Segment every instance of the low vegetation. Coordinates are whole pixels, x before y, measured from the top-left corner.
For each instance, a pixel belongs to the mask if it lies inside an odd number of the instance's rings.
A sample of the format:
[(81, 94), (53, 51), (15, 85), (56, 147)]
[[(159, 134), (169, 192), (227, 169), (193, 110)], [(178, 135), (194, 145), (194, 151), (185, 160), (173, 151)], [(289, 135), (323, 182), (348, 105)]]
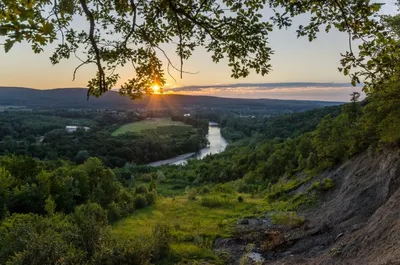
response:
[[(237, 220), (244, 217), (255, 216), (255, 217), (262, 216), (266, 211), (270, 210), (270, 206), (265, 201), (262, 196), (253, 196), (250, 194), (240, 194), (236, 192), (220, 192), (218, 187), (214, 187), (209, 193), (202, 194), (198, 194), (195, 201), (184, 194), (172, 197), (159, 198), (155, 205), (135, 213), (132, 217), (126, 218), (114, 225), (112, 230), (114, 235), (119, 238), (128, 240), (132, 240), (136, 238), (146, 238), (151, 236), (152, 231), (157, 224), (161, 222), (170, 227), (171, 237), (170, 254), (166, 259), (163, 264), (169, 263), (174, 264), (191, 260), (206, 261), (212, 261), (212, 264), (226, 264), (212, 250), (214, 240), (219, 237), (226, 237), (230, 235)], [(224, 184), (224, 186), (233, 189), (233, 184)], [(237, 196), (244, 198), (243, 202), (238, 202)]]
[(304, 218), (298, 215), (296, 212), (292, 211), (286, 212), (281, 211), (279, 212), (278, 212), (271, 214), (271, 218), (274, 224), (284, 225), (289, 226), (301, 226), (304, 222)]

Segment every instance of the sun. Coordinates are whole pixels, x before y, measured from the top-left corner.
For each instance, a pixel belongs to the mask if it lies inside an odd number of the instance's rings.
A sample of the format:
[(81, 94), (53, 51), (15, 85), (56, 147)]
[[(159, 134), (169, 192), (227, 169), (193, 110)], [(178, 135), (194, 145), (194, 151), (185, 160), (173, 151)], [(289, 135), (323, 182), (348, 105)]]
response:
[(153, 85), (152, 88), (154, 94), (160, 94), (161, 90), (160, 86), (158, 85)]

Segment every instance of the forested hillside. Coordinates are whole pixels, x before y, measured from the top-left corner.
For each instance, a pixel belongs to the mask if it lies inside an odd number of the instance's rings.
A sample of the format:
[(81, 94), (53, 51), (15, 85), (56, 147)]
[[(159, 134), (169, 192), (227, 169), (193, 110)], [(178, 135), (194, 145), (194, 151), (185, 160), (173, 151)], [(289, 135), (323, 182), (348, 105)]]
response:
[(0, 105), (11, 106), (24, 106), (30, 108), (97, 108), (102, 109), (106, 108), (115, 109), (157, 109), (208, 108), (229, 110), (227, 109), (262, 111), (268, 110), (272, 114), (276, 114), (307, 110), (324, 106), (338, 105), (338, 102), (310, 101), (283, 100), (265, 99), (234, 99), (205, 96), (173, 95), (158, 95), (146, 96), (142, 99), (134, 101), (127, 97), (121, 96), (118, 92), (112, 91), (107, 92), (104, 96), (98, 98), (94, 97), (86, 98), (87, 89), (79, 88), (75, 88), (44, 90), (40, 90), (25, 88), (18, 88), (0, 87)]

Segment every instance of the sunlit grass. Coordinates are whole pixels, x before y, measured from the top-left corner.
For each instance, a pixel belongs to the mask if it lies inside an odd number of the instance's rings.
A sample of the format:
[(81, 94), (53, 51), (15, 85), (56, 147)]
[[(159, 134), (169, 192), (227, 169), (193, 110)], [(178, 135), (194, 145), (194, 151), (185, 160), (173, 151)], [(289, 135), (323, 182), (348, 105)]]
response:
[[(212, 250), (212, 246), (215, 239), (219, 237), (227, 237), (231, 235), (232, 229), (237, 220), (244, 217), (260, 216), (271, 209), (264, 199), (260, 197), (253, 197), (249, 194), (227, 193), (214, 193), (197, 196), (196, 200), (188, 200), (187, 195), (182, 195), (172, 198), (159, 198), (156, 205), (149, 208), (138, 211), (133, 215), (125, 219), (114, 225), (113, 232), (118, 238), (125, 239), (132, 239), (136, 237), (143, 237), (150, 236), (154, 226), (158, 223), (168, 224), (171, 229), (171, 234), (173, 238), (173, 242), (171, 245), (171, 255), (170, 260), (183, 260), (187, 259), (192, 260), (213, 260), (217, 262), (218, 258)], [(205, 201), (209, 202), (210, 198), (219, 202), (209, 207), (203, 206)], [(239, 195), (243, 197), (243, 202), (239, 202), (237, 198)]]
[(158, 119), (146, 120), (130, 123), (123, 125), (116, 130), (112, 133), (112, 136), (115, 136), (126, 133), (141, 133), (142, 131), (155, 129), (159, 127), (172, 126), (190, 126), (178, 121), (171, 121), (171, 119), (163, 118), (162, 119)]

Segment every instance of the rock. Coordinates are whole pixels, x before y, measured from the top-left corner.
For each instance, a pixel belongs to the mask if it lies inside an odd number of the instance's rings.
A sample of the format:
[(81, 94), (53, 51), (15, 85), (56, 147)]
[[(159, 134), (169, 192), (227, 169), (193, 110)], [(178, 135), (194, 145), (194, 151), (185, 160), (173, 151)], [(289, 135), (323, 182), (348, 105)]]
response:
[(345, 234), (343, 233), (341, 233), (337, 235), (335, 239), (335, 242), (337, 240)]
[(243, 220), (239, 220), (238, 223), (240, 225), (248, 225), (249, 224), (249, 220), (247, 219), (241, 219)]
[(286, 241), (282, 232), (278, 231), (267, 231), (265, 234), (264, 241), (261, 245), (260, 248), (261, 252), (265, 252), (269, 250), (271, 250), (285, 243)]
[(247, 256), (249, 259), (257, 263), (265, 262), (263, 261), (266, 260), (262, 257), (260, 253), (252, 252), (250, 253), (248, 253)]

